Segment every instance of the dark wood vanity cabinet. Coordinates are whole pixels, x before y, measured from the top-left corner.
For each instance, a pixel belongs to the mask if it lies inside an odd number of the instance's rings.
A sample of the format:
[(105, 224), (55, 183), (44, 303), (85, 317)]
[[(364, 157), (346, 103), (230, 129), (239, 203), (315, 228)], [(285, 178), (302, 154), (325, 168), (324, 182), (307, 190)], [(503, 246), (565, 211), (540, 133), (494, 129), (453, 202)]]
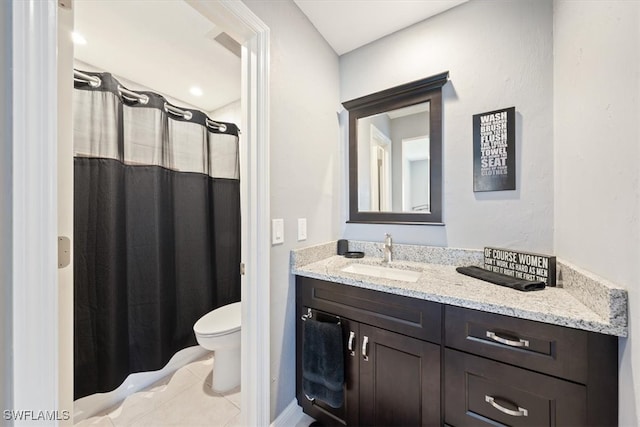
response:
[[(358, 425), (359, 419), (359, 359), (356, 354), (346, 350), (350, 345), (355, 349), (353, 340), (349, 342), (351, 332), (354, 338), (359, 335), (359, 324), (344, 317), (340, 319), (343, 338), (345, 380), (344, 397), (344, 404), (339, 408), (334, 408), (319, 400), (310, 400), (303, 392), (301, 383), (302, 373), (302, 316), (309, 315), (309, 307), (297, 305), (296, 312), (296, 394), (298, 402), (305, 412), (317, 420), (321, 420), (326, 426), (341, 425)], [(335, 322), (335, 315), (312, 309), (311, 308), (312, 317), (320, 321)]]
[(445, 421), (452, 426), (616, 426), (618, 403), (617, 337), (457, 307), (445, 306), (444, 372), (443, 393), (445, 404)]
[[(296, 312), (297, 400), (305, 412), (326, 425), (381, 426), (441, 426), (440, 394), (441, 350), (440, 342), (441, 313), (439, 304), (363, 289), (348, 287), (309, 278), (297, 277), (297, 307)], [(320, 401), (311, 401), (305, 396), (301, 386), (302, 368), (302, 316), (309, 314), (309, 309), (312, 317), (322, 321), (335, 321), (339, 317), (343, 332), (345, 376), (345, 402), (341, 408), (334, 409)], [(425, 338), (437, 338), (436, 342), (428, 342)]]
[[(617, 337), (489, 313), (297, 276), (296, 280), (297, 398), (305, 413), (327, 425), (382, 426), (617, 426)], [(338, 316), (343, 329), (345, 373), (345, 402), (341, 408), (334, 409), (321, 402), (308, 400), (301, 389), (302, 317), (310, 312), (317, 320), (334, 321)]]

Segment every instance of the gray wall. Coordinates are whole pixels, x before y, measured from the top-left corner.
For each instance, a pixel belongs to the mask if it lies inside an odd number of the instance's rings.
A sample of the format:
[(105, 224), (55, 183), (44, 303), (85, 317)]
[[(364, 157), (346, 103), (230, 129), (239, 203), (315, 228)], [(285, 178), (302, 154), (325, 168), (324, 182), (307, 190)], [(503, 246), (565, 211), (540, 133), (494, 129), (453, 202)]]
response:
[[(390, 232), (396, 242), (474, 248), (492, 245), (526, 249), (546, 253), (553, 249), (553, 87), (552, 0), (523, 0), (519, 1), (471, 1), (344, 55), (340, 59), (342, 101), (450, 70), (450, 81), (443, 89), (443, 122), (444, 178), (443, 217), (446, 227), (344, 224), (344, 238), (381, 241), (385, 232)], [(517, 190), (474, 194), (472, 172), (472, 115), (514, 105), (517, 112), (516, 176)], [(342, 214), (347, 218), (346, 207)]]
[[(0, 411), (12, 408), (13, 378), (11, 350), (12, 346), (12, 246), (12, 222), (11, 218), (12, 204), (12, 148), (12, 133), (11, 126), (12, 118), (11, 61), (12, 47), (11, 2), (1, 1), (0, 5), (0, 152), (0, 215), (0, 341), (2, 345), (0, 351)], [(3, 419), (3, 423), (8, 422)]]
[(555, 251), (558, 256), (627, 288), (629, 293), (629, 339), (620, 339), (619, 410), (619, 426), (640, 425), (640, 373), (636, 372), (640, 364), (640, 107), (640, 3), (623, 1), (598, 2), (586, 1), (555, 1), (554, 6), (554, 101), (555, 223)]
[[(270, 103), (270, 170), (271, 218), (283, 218), (285, 225), (285, 243), (271, 248), (271, 278), (264, 278), (264, 286), (271, 284), (271, 337), (272, 417), (277, 416), (295, 397), (295, 291), (293, 278), (289, 273), (289, 253), (291, 249), (338, 239), (340, 227), (340, 175), (343, 159), (340, 146), (338, 121), (336, 112), (339, 105), (339, 69), (337, 56), (293, 2), (273, 0), (246, 0), (245, 3), (271, 28)], [(297, 218), (308, 218), (308, 240), (297, 242)]]

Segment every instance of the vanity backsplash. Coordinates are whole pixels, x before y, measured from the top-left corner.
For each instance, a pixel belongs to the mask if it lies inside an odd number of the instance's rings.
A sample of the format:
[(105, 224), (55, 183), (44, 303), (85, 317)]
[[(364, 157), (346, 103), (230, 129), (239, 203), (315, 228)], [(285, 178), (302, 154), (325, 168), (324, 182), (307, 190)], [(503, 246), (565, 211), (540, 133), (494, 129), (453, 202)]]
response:
[[(406, 261), (435, 264), (457, 266), (466, 266), (471, 265), (478, 266), (482, 266), (484, 261), (483, 251), (476, 250), (449, 248), (400, 244), (393, 243), (393, 259), (399, 261)], [(349, 251), (360, 251), (364, 252), (366, 256), (377, 258), (383, 258), (383, 244), (375, 242), (355, 241), (349, 241)]]

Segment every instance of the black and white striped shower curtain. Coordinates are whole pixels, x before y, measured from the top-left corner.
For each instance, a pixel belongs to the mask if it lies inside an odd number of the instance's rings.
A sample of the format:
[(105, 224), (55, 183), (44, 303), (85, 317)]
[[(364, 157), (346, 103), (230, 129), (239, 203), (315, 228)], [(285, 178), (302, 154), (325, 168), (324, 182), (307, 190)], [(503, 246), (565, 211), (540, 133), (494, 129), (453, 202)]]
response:
[(119, 82), (108, 73), (85, 73), (100, 79), (98, 86), (76, 80), (74, 94), (74, 299), (74, 332), (75, 398), (113, 390), (131, 373), (161, 369), (178, 350), (197, 344), (191, 327), (202, 315), (217, 307), (240, 300), (240, 215), (238, 129), (234, 124), (224, 123), (220, 130), (200, 111), (183, 109), (184, 115), (168, 112), (165, 99), (156, 93), (142, 92), (148, 100), (145, 104), (118, 90)]

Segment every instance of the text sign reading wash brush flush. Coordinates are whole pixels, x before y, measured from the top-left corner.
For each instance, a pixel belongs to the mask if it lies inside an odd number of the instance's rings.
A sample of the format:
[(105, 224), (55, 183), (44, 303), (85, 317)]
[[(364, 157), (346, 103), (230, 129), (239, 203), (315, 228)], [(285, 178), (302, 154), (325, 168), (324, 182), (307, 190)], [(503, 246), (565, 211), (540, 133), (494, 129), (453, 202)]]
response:
[(552, 256), (488, 247), (484, 247), (484, 269), (498, 273), (521, 279), (533, 281), (544, 281), (547, 286), (556, 286), (556, 257)]
[(474, 162), (473, 171), (475, 192), (507, 190), (516, 190), (515, 173), (516, 164), (515, 159), (515, 106), (504, 109), (473, 115), (473, 154)]

